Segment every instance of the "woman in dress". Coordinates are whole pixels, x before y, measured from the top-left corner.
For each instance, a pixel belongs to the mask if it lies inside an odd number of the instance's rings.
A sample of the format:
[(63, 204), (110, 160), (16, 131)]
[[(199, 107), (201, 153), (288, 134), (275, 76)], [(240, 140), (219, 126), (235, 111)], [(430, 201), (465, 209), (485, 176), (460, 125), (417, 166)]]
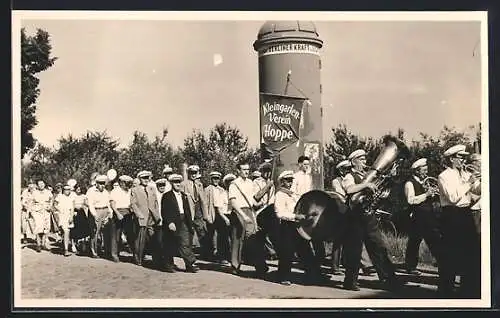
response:
[(71, 186), (67, 185), (63, 187), (63, 192), (58, 198), (56, 202), (55, 208), (57, 209), (59, 218), (58, 219), (59, 226), (63, 233), (63, 242), (64, 256), (70, 256), (71, 254), (68, 249), (69, 248), (70, 234), (70, 229), (73, 228), (73, 219), (75, 211), (74, 206), (74, 199), (71, 195)]
[(33, 231), (36, 237), (36, 251), (41, 252), (42, 248), (48, 251), (47, 236), (49, 232), (51, 224), (51, 216), (50, 211), (52, 203), (52, 192), (45, 188), (45, 182), (42, 180), (38, 180), (37, 185), (37, 189), (33, 191), (32, 202), (30, 214), (34, 221), (34, 227)]
[[(90, 232), (91, 234), (90, 224), (88, 216), (88, 211), (87, 198), (85, 194), (86, 190), (79, 185), (75, 185), (74, 205), (75, 213), (74, 222), (74, 226), (72, 230), (70, 235), (72, 240), (72, 251), (76, 252), (73, 247), (79, 246), (79, 252), (82, 253), (89, 250), (88, 246), (89, 242)], [(79, 242), (75, 245), (74, 242)]]

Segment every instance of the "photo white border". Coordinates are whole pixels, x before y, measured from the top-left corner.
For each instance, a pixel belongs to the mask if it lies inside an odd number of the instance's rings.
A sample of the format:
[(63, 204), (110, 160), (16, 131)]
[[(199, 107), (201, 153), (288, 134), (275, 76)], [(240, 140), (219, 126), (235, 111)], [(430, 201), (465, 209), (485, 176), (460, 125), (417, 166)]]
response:
[(14, 307), (28, 307), (53, 308), (76, 307), (169, 308), (174, 307), (197, 308), (267, 308), (271, 307), (294, 308), (321, 308), (325, 309), (344, 308), (401, 308), (405, 309), (418, 308), (491, 308), (490, 235), (489, 164), (488, 85), (488, 27), (486, 11), (458, 12), (460, 11), (396, 12), (301, 12), (295, 11), (281, 12), (259, 11), (255, 12), (247, 11), (181, 11), (175, 12), (147, 11), (35, 11), (13, 10), (12, 15), (12, 72), (13, 86), (12, 127), (13, 207), (15, 211), (20, 211), (21, 164), (20, 107), (21, 103), (20, 90), (20, 44), (19, 37), (22, 20), (140, 20), (148, 21), (161, 20), (229, 20), (250, 21), (279, 20), (344, 21), (474, 21), (481, 22), (482, 117), (481, 121), (482, 129), (482, 200), (481, 204), (483, 209), (481, 229), (482, 267), (482, 281), (481, 300), (419, 299), (306, 299), (302, 300), (292, 299), (21, 299), (21, 267), (20, 258), (21, 244), (17, 236), (21, 221), (19, 213), (13, 213), (13, 258)]

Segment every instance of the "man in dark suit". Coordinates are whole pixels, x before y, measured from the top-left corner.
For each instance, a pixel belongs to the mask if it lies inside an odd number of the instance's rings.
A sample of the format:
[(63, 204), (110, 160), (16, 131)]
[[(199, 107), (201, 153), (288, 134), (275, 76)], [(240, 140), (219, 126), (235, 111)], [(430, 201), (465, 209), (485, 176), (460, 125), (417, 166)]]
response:
[(159, 234), (158, 227), (161, 223), (161, 217), (158, 204), (156, 189), (150, 185), (152, 173), (148, 171), (140, 171), (137, 176), (141, 183), (131, 189), (131, 197), (130, 202), (132, 211), (135, 215), (137, 219), (139, 227), (135, 243), (134, 254), (134, 260), (136, 264), (142, 266), (142, 261), (144, 257), (144, 249), (148, 241), (152, 241), (152, 253), (153, 261), (156, 265), (160, 263), (160, 259), (158, 241)]
[(162, 196), (161, 205), (162, 228), (163, 236), (163, 252), (166, 264), (165, 271), (170, 272), (175, 272), (174, 257), (178, 252), (183, 259), (186, 267), (186, 272), (196, 273), (199, 268), (195, 265), (196, 259), (192, 249), (192, 237), (194, 233), (194, 229), (191, 211), (187, 195), (181, 191), (181, 186), (182, 176), (178, 174), (173, 174), (168, 178), (172, 186), (172, 190), (167, 192)]

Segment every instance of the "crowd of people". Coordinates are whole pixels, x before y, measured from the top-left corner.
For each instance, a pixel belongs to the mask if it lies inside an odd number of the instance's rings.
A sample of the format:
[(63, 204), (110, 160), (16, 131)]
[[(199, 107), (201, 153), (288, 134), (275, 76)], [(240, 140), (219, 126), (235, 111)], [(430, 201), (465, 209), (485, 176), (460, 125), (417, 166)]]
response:
[[(181, 256), (185, 265), (185, 272), (199, 272), (198, 259), (220, 263), (236, 275), (241, 275), (241, 264), (253, 265), (256, 277), (264, 277), (270, 271), (265, 259), (278, 258), (277, 281), (284, 285), (291, 285), (292, 264), (295, 258), (302, 264), (304, 278), (310, 282), (320, 282), (328, 279), (322, 268), (326, 256), (325, 246), (332, 243), (331, 274), (344, 275), (344, 289), (359, 291), (358, 275), (376, 275), (386, 288), (397, 288), (402, 284), (395, 273), (395, 267), (389, 257), (387, 247), (373, 214), (349, 205), (349, 198), (360, 191), (375, 190), (375, 184), (362, 181), (368, 168), (365, 150), (358, 149), (336, 165), (338, 175), (330, 184), (346, 212), (346, 233), (339, 242), (321, 242), (306, 240), (297, 233), (297, 223), (305, 217), (295, 211), (295, 206), (302, 195), (313, 189), (309, 158), (303, 155), (298, 158), (298, 171), (287, 170), (280, 173), (274, 182), (272, 162), (264, 161), (253, 174), (247, 161), (236, 164), (236, 174), (213, 171), (208, 172), (210, 184), (202, 184), (200, 166), (190, 165), (187, 169), (187, 179), (167, 165), (159, 179), (154, 181), (151, 171), (139, 171), (135, 177), (122, 175), (112, 179), (104, 174), (93, 173), (88, 188), (72, 179), (65, 184), (56, 184), (54, 191), (49, 189), (42, 178), (30, 183), (22, 193), (22, 241), (36, 240), (36, 251), (48, 250), (47, 236), (51, 231), (60, 235), (61, 249), (64, 257), (75, 253), (95, 258), (104, 257), (120, 263), (120, 253), (129, 249), (135, 264), (142, 266), (145, 254), (150, 253), (155, 268), (170, 273), (182, 270), (174, 264), (174, 257)], [(413, 174), (403, 187), (412, 212), (412, 226), (406, 254), (406, 271), (412, 275), (421, 275), (417, 269), (419, 244), (424, 240), (437, 261), (439, 272), (438, 292), (447, 298), (455, 295), (455, 277), (460, 276), (459, 293), (466, 297), (480, 297), (480, 175), (464, 168), (471, 163), (480, 171), (480, 155), (466, 153), (464, 145), (456, 145), (443, 152), (447, 167), (437, 178), (438, 190), (429, 188), (423, 182), (427, 176), (427, 158), (420, 158), (411, 165)], [(199, 244), (194, 244), (195, 235)]]

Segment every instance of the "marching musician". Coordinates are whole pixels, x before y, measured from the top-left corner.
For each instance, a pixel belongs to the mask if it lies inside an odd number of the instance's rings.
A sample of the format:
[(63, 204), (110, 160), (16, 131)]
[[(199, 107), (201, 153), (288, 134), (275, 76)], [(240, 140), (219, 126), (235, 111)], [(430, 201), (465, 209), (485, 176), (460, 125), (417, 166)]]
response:
[(280, 187), (275, 196), (275, 209), (276, 215), (279, 221), (279, 226), (277, 230), (279, 239), (278, 244), (278, 280), (283, 285), (291, 285), (290, 278), (292, 261), (294, 253), (297, 247), (296, 241), (299, 239), (295, 221), (305, 217), (302, 215), (293, 213), (299, 197), (297, 194), (290, 190), (294, 177), (293, 171), (283, 171), (278, 178), (278, 182), (280, 183)]
[[(472, 205), (471, 208), (479, 236), (480, 236), (481, 230), (481, 187), (477, 187), (476, 191), (471, 192)], [(475, 153), (470, 155), (470, 165), (473, 169), (472, 173), (476, 175), (476, 177), (480, 179), (481, 171), (481, 154)]]
[(253, 197), (255, 201), (254, 209), (256, 210), (257, 220), (258, 225), (260, 228), (260, 233), (266, 254), (272, 258), (276, 255), (276, 253), (272, 246), (277, 244), (276, 234), (272, 230), (272, 223), (274, 219), (274, 212), (271, 205), (274, 204), (275, 196), (275, 187), (272, 179), (272, 171), (273, 167), (270, 162), (265, 161), (260, 165), (258, 169), (260, 176), (253, 180), (254, 188), (254, 195)]
[[(310, 158), (304, 155), (300, 155), (297, 162), (299, 169), (294, 173), (294, 177), (291, 189), (300, 198), (303, 194), (313, 190), (313, 181), (311, 173), (311, 169)], [(316, 265), (313, 266), (317, 269), (313, 271), (320, 271), (320, 265), (324, 259), (326, 254), (325, 249), (324, 242), (322, 241), (313, 240), (308, 244), (311, 245), (311, 250), (314, 252)]]
[(449, 148), (443, 153), (445, 160), (446, 169), (439, 175), (438, 180), (442, 210), (441, 222), (442, 230), (442, 241), (441, 278), (440, 293), (445, 297), (451, 296), (456, 275), (461, 275), (459, 293), (464, 297), (476, 298), (480, 297), (481, 275), (481, 258), (480, 242), (473, 215), (470, 207), (471, 203), (471, 194), (480, 190), (480, 180), (474, 175), (464, 170), (464, 164), (468, 153), (465, 146), (459, 144)]
[[(355, 206), (350, 209), (347, 219), (348, 225), (347, 236), (344, 242), (346, 265), (346, 272), (344, 282), (344, 289), (358, 291), (359, 287), (357, 282), (362, 250), (363, 242), (365, 243), (368, 252), (378, 274), (379, 279), (385, 286), (389, 288), (397, 286), (398, 282), (396, 279), (394, 266), (389, 259), (386, 245), (383, 239), (375, 215), (365, 212), (362, 207)], [(351, 153), (348, 158), (351, 162), (352, 166), (351, 172), (347, 174), (343, 181), (343, 185), (348, 196), (350, 196), (365, 189), (375, 192), (377, 188), (373, 182), (362, 183), (365, 174), (366, 160), (366, 152), (362, 149), (358, 149)]]
[[(335, 193), (336, 197), (340, 198), (340, 208), (344, 210), (344, 211), (340, 213), (344, 214), (348, 208), (346, 199), (347, 194), (342, 184), (343, 180), (347, 174), (351, 165), (350, 160), (343, 160), (337, 164), (335, 168), (337, 169), (338, 176), (332, 180), (332, 188)], [(341, 256), (342, 246), (341, 242), (334, 242), (332, 250), (332, 274), (337, 275), (343, 274), (340, 270)]]
[(256, 217), (253, 208), (255, 201), (253, 197), (254, 193), (254, 186), (252, 181), (249, 177), (250, 167), (247, 162), (242, 161), (237, 165), (239, 176), (229, 186), (229, 201), (232, 208), (231, 221), (232, 232), (231, 239), (231, 269), (232, 273), (238, 275), (242, 261), (243, 245), (248, 252), (250, 264), (254, 266), (258, 276), (264, 275), (269, 269), (265, 261), (264, 249), (257, 238), (257, 230)]
[(417, 269), (419, 252), (419, 248), (422, 240), (424, 240), (432, 255), (439, 261), (440, 254), (439, 250), (440, 244), (440, 235), (437, 214), (438, 203), (435, 199), (439, 199), (437, 189), (427, 188), (424, 182), (428, 176), (428, 167), (426, 158), (420, 158), (411, 165), (412, 177), (404, 184), (404, 191), (406, 199), (411, 208), (410, 221), (411, 219), (410, 231), (405, 256), (405, 266), (408, 273), (414, 275), (422, 275)]

